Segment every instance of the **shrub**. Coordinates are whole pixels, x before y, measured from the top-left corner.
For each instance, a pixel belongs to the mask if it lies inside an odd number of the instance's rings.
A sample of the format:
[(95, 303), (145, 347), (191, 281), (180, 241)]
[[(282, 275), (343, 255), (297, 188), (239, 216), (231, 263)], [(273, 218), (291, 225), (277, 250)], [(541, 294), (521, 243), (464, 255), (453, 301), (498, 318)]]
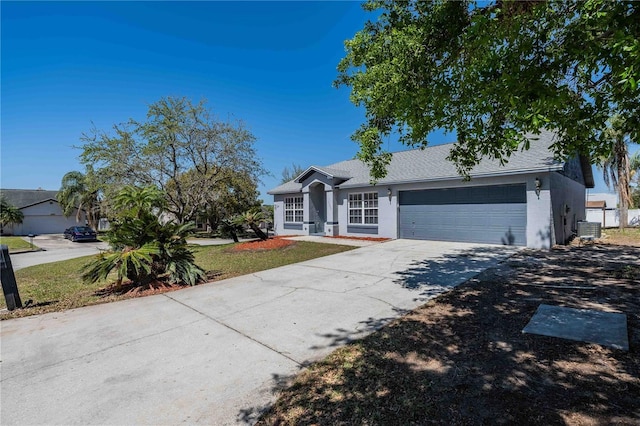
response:
[(97, 256), (95, 260), (84, 268), (82, 278), (87, 282), (95, 282), (101, 279), (106, 279), (114, 269), (117, 273), (118, 286), (125, 277), (138, 285), (144, 285), (161, 277), (165, 277), (172, 283), (194, 285), (205, 278), (205, 272), (195, 264), (194, 255), (187, 245), (186, 236), (195, 228), (192, 223), (179, 225), (170, 222), (162, 223), (154, 212), (161, 211), (160, 194), (153, 188), (138, 189), (128, 186), (118, 194), (114, 204), (118, 212), (112, 222), (111, 228), (105, 235), (112, 249)]

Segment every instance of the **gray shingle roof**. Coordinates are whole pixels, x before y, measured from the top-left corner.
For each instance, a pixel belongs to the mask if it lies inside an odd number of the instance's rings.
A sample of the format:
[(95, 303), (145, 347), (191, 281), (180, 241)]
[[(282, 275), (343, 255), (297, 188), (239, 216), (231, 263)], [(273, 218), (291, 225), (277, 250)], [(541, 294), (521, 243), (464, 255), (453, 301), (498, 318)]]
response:
[(0, 195), (4, 197), (12, 205), (20, 209), (29, 206), (48, 200), (57, 200), (56, 198), (58, 191), (46, 190), (40, 190), (42, 189), (34, 190), (10, 189), (0, 189)]
[[(393, 153), (391, 162), (387, 168), (387, 176), (378, 181), (378, 185), (453, 179), (460, 178), (454, 163), (446, 159), (454, 144), (442, 144), (428, 147), (424, 149), (417, 149)], [(563, 164), (555, 160), (549, 148), (553, 142), (554, 134), (550, 132), (544, 132), (539, 135), (530, 137), (530, 150), (514, 152), (505, 165), (500, 165), (498, 160), (484, 159), (470, 172), (471, 177), (477, 177), (504, 174), (516, 174), (539, 171), (556, 170), (562, 169)], [(314, 167), (320, 170), (337, 170), (343, 172), (341, 177), (348, 179), (339, 185), (341, 188), (366, 186), (370, 185), (369, 167), (360, 160), (347, 160), (324, 167)], [(290, 181), (267, 192), (271, 194), (295, 193), (301, 191), (301, 183)]]
[(330, 177), (334, 178), (345, 179), (349, 179), (351, 176), (351, 172), (330, 167), (311, 166), (308, 168), (293, 181), (298, 182), (303, 180), (309, 174), (315, 172), (313, 171), (318, 171)]

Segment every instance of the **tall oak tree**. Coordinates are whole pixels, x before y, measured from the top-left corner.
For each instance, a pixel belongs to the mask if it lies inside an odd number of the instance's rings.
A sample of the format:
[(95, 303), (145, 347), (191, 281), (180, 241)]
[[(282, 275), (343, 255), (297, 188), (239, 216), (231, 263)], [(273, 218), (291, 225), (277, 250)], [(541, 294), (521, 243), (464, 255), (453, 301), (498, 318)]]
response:
[(352, 136), (360, 145), (359, 157), (371, 165), (373, 179), (384, 177), (390, 156), (382, 148), (383, 139), (395, 132), (403, 143), (413, 146), (426, 146), (430, 132), (439, 129), (457, 133), (457, 141), (450, 154), (460, 173), (466, 176), (483, 156), (506, 161), (512, 152), (529, 147), (525, 135), (549, 128), (559, 135), (552, 148), (558, 159), (580, 153), (595, 159), (610, 152), (612, 147), (604, 133), (609, 118), (618, 115), (624, 118), (625, 128), (620, 130), (637, 142), (640, 131), (640, 2), (599, 0), (537, 1), (410, 1), (370, 0), (363, 6), (377, 15), (346, 43), (346, 57), (339, 63), (336, 84), (351, 87), (351, 102), (366, 109), (366, 120)]
[(153, 186), (162, 191), (166, 198), (166, 209), (180, 224), (194, 219), (218, 193), (235, 184), (230, 170), (245, 177), (254, 185), (266, 172), (256, 154), (254, 146), (255, 138), (241, 121), (222, 121), (213, 116), (203, 101), (195, 105), (187, 98), (166, 97), (150, 105), (145, 121), (130, 120), (126, 123), (113, 126), (112, 132), (93, 129), (82, 137), (83, 142), (81, 162), (92, 167), (105, 185), (106, 197), (127, 185), (142, 187)]

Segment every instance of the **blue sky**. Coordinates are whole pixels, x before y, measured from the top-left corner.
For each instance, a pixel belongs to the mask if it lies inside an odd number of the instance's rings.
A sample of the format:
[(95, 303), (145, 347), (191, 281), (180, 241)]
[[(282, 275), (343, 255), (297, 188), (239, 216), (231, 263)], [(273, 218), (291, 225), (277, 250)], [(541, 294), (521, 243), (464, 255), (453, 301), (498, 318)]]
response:
[[(336, 66), (345, 53), (343, 41), (353, 36), (370, 16), (355, 2), (3, 2), (1, 6), (1, 84), (1, 187), (58, 189), (63, 175), (70, 170), (84, 171), (78, 160), (81, 133), (90, 130), (93, 121), (98, 129), (108, 130), (114, 124), (145, 117), (148, 105), (165, 96), (186, 96), (195, 102), (205, 98), (214, 113), (222, 119), (242, 119), (257, 138), (256, 148), (265, 166), (274, 176), (265, 177), (259, 188), (265, 201), (272, 202), (265, 190), (278, 185), (283, 168), (295, 163), (304, 166), (329, 164), (353, 157), (359, 148), (349, 137), (363, 120), (363, 112), (350, 103), (348, 88), (335, 89), (331, 85), (337, 74)], [(432, 144), (451, 142), (453, 137), (436, 134), (431, 139)], [(596, 169), (597, 185), (595, 192), (607, 191)], [(393, 151), (407, 148), (389, 140), (386, 148)]]

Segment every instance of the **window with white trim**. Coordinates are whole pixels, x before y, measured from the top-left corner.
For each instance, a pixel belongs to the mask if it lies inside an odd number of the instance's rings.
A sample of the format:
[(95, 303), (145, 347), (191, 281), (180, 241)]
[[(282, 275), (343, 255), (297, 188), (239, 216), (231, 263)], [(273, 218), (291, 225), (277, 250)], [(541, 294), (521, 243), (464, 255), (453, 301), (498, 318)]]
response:
[(296, 196), (294, 197), (285, 197), (285, 222), (303, 223), (303, 196)]
[(349, 224), (358, 224), (371, 225), (378, 224), (378, 192), (370, 192), (368, 193), (355, 193), (349, 194), (349, 202), (348, 206), (349, 214)]

